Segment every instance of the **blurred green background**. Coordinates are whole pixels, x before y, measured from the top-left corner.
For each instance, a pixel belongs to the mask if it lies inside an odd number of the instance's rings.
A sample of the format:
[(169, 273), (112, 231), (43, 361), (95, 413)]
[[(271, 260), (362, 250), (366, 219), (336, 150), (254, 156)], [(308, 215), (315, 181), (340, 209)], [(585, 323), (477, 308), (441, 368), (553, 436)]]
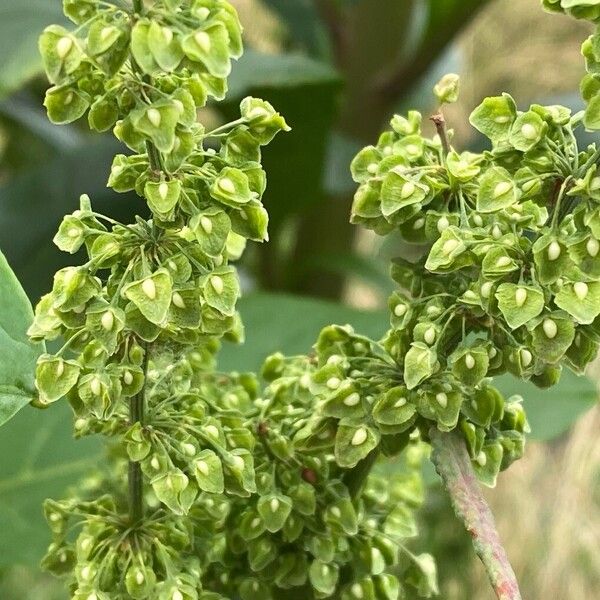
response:
[[(385, 300), (392, 288), (387, 274), (388, 258), (412, 252), (392, 238), (383, 241), (347, 223), (353, 188), (348, 163), (359, 148), (374, 141), (393, 113), (416, 107), (426, 115), (433, 107), (430, 89), (439, 76), (451, 70), (463, 77), (462, 101), (447, 112), (457, 146), (467, 148), (481, 144), (468, 125), (468, 114), (483, 96), (508, 91), (518, 98), (522, 108), (531, 102), (559, 102), (579, 107), (577, 87), (584, 70), (578, 47), (589, 31), (586, 25), (543, 13), (536, 0), (234, 0), (246, 29), (247, 54), (233, 69), (229, 101), (218, 109), (209, 107), (200, 118), (217, 122), (230, 116), (241, 98), (249, 93), (269, 99), (286, 117), (294, 131), (278, 139), (264, 154), (270, 185), (264, 201), (271, 215), (270, 244), (250, 246), (240, 266), (246, 295), (241, 304), (248, 340), (243, 348), (224, 348), (222, 369), (255, 369), (270, 351), (306, 352), (321, 327), (331, 322), (349, 323), (373, 337), (386, 330)], [(63, 21), (60, 0), (0, 0), (0, 246), (34, 302), (49, 288), (54, 270), (75, 260), (53, 248), (51, 240), (63, 214), (74, 211), (81, 193), (88, 193), (97, 209), (125, 221), (145, 210), (139, 197), (115, 195), (105, 188), (110, 162), (118, 146), (110, 136), (91, 135), (80, 125), (59, 128), (48, 124), (41, 104), (45, 87), (37, 54), (37, 36), (46, 24)], [(498, 489), (488, 494), (526, 599), (586, 600), (598, 597), (600, 574), (600, 444), (596, 441), (600, 418), (593, 372), (591, 380), (565, 376), (559, 388), (544, 394), (529, 386), (517, 390), (510, 380), (502, 382), (507, 392), (524, 394), (534, 431), (526, 457), (500, 478)], [(48, 540), (40, 505), (45, 496), (61, 496), (67, 487), (91, 471), (100, 450), (94, 440), (72, 442), (69, 410), (60, 406), (42, 413), (26, 408), (0, 432), (0, 600), (65, 600), (61, 587), (38, 572), (37, 566)], [(444, 600), (492, 599), (481, 570), (435, 479), (431, 478), (430, 498), (422, 513), (422, 536), (414, 544), (432, 552), (438, 560)]]

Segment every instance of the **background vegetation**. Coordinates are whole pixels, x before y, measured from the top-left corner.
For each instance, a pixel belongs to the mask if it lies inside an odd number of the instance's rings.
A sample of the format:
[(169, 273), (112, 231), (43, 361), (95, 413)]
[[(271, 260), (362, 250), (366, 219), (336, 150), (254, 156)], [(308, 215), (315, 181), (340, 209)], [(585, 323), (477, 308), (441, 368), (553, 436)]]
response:
[[(586, 26), (542, 12), (536, 0), (254, 0), (236, 0), (252, 51), (236, 66), (232, 80), (233, 99), (252, 92), (273, 102), (295, 130), (271, 146), (264, 161), (270, 180), (266, 204), (271, 215), (271, 244), (253, 247), (242, 267), (247, 296), (241, 306), (248, 331), (244, 348), (226, 348), (222, 369), (255, 369), (266, 354), (278, 348), (286, 352), (307, 351), (320, 327), (330, 322), (350, 322), (371, 336), (384, 331), (386, 316), (380, 310), (390, 290), (386, 274), (388, 258), (411, 250), (394, 242), (383, 245), (371, 235), (347, 224), (353, 186), (347, 168), (357, 149), (373, 141), (390, 114), (414, 106), (427, 113), (431, 85), (442, 72), (457, 71), (463, 76), (462, 102), (447, 115), (461, 146), (477, 146), (480, 142), (466, 124), (469, 112), (484, 96), (508, 90), (523, 103), (557, 101), (577, 106), (577, 85), (584, 71), (578, 47), (587, 32)], [(39, 76), (36, 37), (46, 24), (60, 20), (60, 0), (0, 1), (0, 245), (34, 301), (48, 287), (50, 276), (65, 260), (50, 242), (63, 213), (73, 211), (80, 193), (85, 191), (108, 213), (120, 219), (144, 208), (135, 196), (120, 202), (104, 187), (114, 143), (76, 127), (58, 128), (48, 124), (40, 102), (45, 83)], [(600, 580), (600, 447), (595, 436), (600, 422), (594, 382), (567, 376), (559, 388), (543, 395), (532, 387), (518, 392), (525, 395), (535, 433), (525, 458), (500, 479), (497, 491), (489, 495), (526, 598), (595, 598)], [(60, 496), (68, 485), (89, 473), (99, 453), (93, 440), (71, 444), (68, 409), (56, 407), (49, 416), (25, 409), (0, 435), (0, 598), (8, 600), (64, 600), (61, 591), (35, 569), (47, 541), (40, 503), (47, 496)], [(431, 494), (422, 518), (425, 535), (419, 542), (438, 557), (444, 600), (483, 599), (491, 597), (466, 538), (430, 475)], [(228, 116), (212, 113), (215, 122)]]

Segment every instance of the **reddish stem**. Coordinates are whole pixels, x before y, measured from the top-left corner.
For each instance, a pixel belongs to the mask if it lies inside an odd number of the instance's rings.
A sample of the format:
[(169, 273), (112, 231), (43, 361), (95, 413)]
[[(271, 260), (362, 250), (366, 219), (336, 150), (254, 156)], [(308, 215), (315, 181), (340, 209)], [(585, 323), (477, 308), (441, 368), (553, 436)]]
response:
[(517, 580), (501, 542), (491, 510), (483, 496), (477, 480), (463, 439), (456, 432), (444, 433), (432, 427), (430, 435), (433, 450), (432, 460), (448, 491), (454, 510), (472, 537), (475, 550), (484, 565), (498, 600), (522, 600)]

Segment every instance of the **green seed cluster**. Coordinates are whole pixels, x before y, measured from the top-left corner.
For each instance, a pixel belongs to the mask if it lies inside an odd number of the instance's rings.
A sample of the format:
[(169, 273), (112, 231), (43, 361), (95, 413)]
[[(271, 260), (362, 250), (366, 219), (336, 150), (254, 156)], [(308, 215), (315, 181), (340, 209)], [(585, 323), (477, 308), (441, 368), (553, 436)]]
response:
[[(70, 123), (87, 113), (92, 130), (111, 130), (132, 152), (115, 157), (108, 184), (117, 192), (134, 191), (146, 200), (151, 217), (125, 225), (95, 212), (88, 196), (82, 196), (79, 209), (64, 219), (54, 241), (61, 250), (73, 254), (83, 251), (88, 257), (83, 265), (64, 268), (55, 275), (53, 289), (38, 304), (30, 335), (34, 340), (62, 340), (59, 351), (41, 356), (37, 366), (38, 407), (46, 407), (66, 396), (74, 412), (76, 436), (101, 433), (114, 441), (117, 459), (112, 473), (95, 491), (62, 503), (48, 502), (47, 515), (55, 539), (43, 564), (53, 571), (67, 576), (73, 599), (131, 598), (186, 600), (218, 597), (202, 591), (202, 567), (212, 543), (196, 549), (195, 525), (204, 536), (215, 515), (203, 515), (200, 506), (226, 506), (226, 497), (248, 497), (257, 491), (254, 461), (255, 432), (248, 416), (258, 385), (252, 376), (225, 376), (213, 372), (220, 338), (241, 340), (244, 331), (235, 306), (241, 290), (233, 262), (242, 254), (247, 240), (266, 241), (268, 216), (260, 201), (267, 183), (261, 164), (261, 148), (288, 126), (269, 103), (250, 97), (242, 101), (240, 118), (208, 132), (196, 119), (208, 97), (223, 98), (232, 60), (241, 56), (241, 28), (232, 5), (222, 0), (136, 2), (129, 10), (121, 3), (64, 0), (65, 12), (78, 27), (72, 32), (52, 25), (41, 35), (40, 48), (51, 83), (45, 102), (52, 122)], [(143, 514), (133, 518), (123, 486), (129, 462), (129, 481), (143, 495)]]
[[(565, 107), (532, 105), (526, 112), (518, 111), (513, 99), (506, 95), (486, 99), (470, 116), (471, 124), (490, 140), (491, 149), (481, 154), (456, 151), (447, 140), (425, 138), (421, 132), (421, 117), (417, 112), (391, 120), (392, 130), (383, 134), (376, 145), (362, 150), (351, 165), (354, 178), (360, 185), (354, 201), (352, 219), (382, 234), (397, 231), (404, 240), (421, 244), (425, 250), (416, 262), (396, 261), (391, 272), (401, 289), (390, 298), (391, 329), (383, 343), (390, 357), (399, 367), (400, 388), (383, 407), (392, 406), (395, 397), (407, 402), (400, 407), (408, 425), (418, 416), (434, 421), (440, 429), (449, 430), (459, 425), (466, 437), (475, 465), (484, 466), (483, 481), (492, 484), (498, 471), (521, 455), (526, 424), (521, 410), (512, 401), (506, 406), (488, 378), (507, 372), (547, 388), (558, 381), (563, 364), (581, 374), (598, 351), (597, 319), (600, 312), (600, 178), (596, 170), (600, 154), (595, 144), (580, 150), (573, 132), (585, 118), (582, 112), (574, 115)], [(483, 449), (472, 441), (484, 438)], [(440, 135), (452, 135), (441, 128)], [(381, 408), (375, 404), (374, 417)]]
[[(53, 25), (44, 31), (39, 44), (52, 86), (45, 99), (50, 120), (69, 124), (87, 114), (91, 129), (112, 132), (131, 150), (114, 158), (108, 185), (118, 192), (134, 191), (146, 200), (151, 217), (125, 225), (95, 212), (87, 195), (61, 225), (54, 242), (65, 252), (87, 254), (86, 263), (58, 271), (52, 291), (39, 302), (30, 334), (33, 340), (62, 340), (62, 349), (40, 357), (37, 368), (38, 406), (45, 408), (65, 396), (73, 409), (76, 436), (102, 434), (112, 441), (107, 469), (85, 480), (67, 501), (48, 501), (44, 510), (54, 538), (43, 565), (66, 578), (74, 600), (317, 600), (385, 600), (437, 594), (433, 557), (412, 554), (406, 542), (417, 533), (414, 512), (422, 501), (421, 461), (431, 428), (462, 432), (479, 479), (492, 486), (499, 472), (522, 455), (528, 426), (520, 397), (505, 398), (493, 385), (493, 377), (507, 372), (546, 388), (557, 382), (563, 365), (582, 373), (600, 346), (600, 152), (595, 145), (580, 150), (573, 131), (582, 123), (593, 127), (597, 85), (595, 36), (583, 45), (590, 75), (583, 81), (588, 110), (574, 116), (565, 107), (534, 105), (522, 113), (509, 95), (486, 99), (471, 115), (471, 123), (491, 141), (490, 149), (479, 154), (454, 150), (441, 113), (434, 117), (439, 135), (424, 136), (419, 112), (392, 118), (391, 128), (353, 160), (351, 173), (358, 184), (351, 219), (383, 235), (394, 233), (423, 249), (417, 261), (395, 260), (390, 273), (399, 287), (389, 300), (390, 329), (380, 342), (361, 336), (347, 325), (324, 328), (310, 357), (269, 356), (263, 367), (264, 386), (256, 375), (215, 371), (220, 339), (242, 340), (243, 327), (235, 306), (241, 290), (232, 262), (240, 257), (247, 241), (266, 241), (268, 216), (260, 201), (267, 182), (260, 163), (262, 147), (288, 126), (270, 104), (252, 97), (241, 101), (240, 118), (207, 132), (196, 117), (209, 98), (223, 99), (232, 62), (242, 54), (241, 29), (234, 9), (224, 0), (99, 1), (64, 0), (65, 13), (77, 26), (73, 32)], [(600, 2), (546, 0), (547, 7), (596, 21)], [(458, 100), (459, 77), (448, 74), (434, 89), (440, 104)]]
[(429, 555), (413, 556), (404, 544), (406, 539), (416, 534), (414, 511), (421, 503), (423, 491), (420, 470), (423, 446), (407, 439), (404, 468), (397, 464), (392, 475), (370, 475), (365, 484), (356, 485), (336, 460), (330, 426), (315, 432), (311, 426), (311, 414), (316, 406), (312, 380), (317, 364), (304, 357), (286, 359), (279, 353), (266, 360), (263, 373), (269, 384), (255, 403), (256, 411), (254, 417), (258, 440), (254, 453), (258, 493), (249, 500), (234, 500), (223, 531), (224, 543), (220, 545), (207, 575), (212, 588), (233, 599), (238, 595), (244, 600), (291, 598), (339, 598), (345, 600), (393, 600), (403, 592), (429, 597), (435, 590), (435, 568)]
[(585, 19), (594, 22), (600, 21), (600, 2), (597, 0), (542, 0), (542, 4), (548, 11), (563, 13), (578, 19)]

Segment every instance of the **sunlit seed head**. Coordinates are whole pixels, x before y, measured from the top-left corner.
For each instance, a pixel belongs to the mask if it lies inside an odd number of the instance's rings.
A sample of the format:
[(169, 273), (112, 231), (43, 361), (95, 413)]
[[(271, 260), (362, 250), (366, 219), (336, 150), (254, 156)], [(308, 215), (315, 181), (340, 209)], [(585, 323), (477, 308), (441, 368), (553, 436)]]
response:
[(206, 433), (212, 437), (214, 438), (218, 438), (219, 436), (219, 432), (218, 428), (214, 425), (207, 425), (205, 428)]
[(406, 305), (401, 303), (396, 305), (394, 309), (394, 313), (396, 317), (401, 317), (405, 315), (408, 309)]
[(172, 300), (173, 304), (178, 308), (183, 309), (187, 308), (184, 300), (181, 295), (177, 292), (174, 292), (172, 296)]
[(482, 451), (480, 451), (476, 459), (476, 461), (479, 465), (479, 466), (484, 468), (487, 463), (487, 455)]
[(199, 31), (194, 35), (194, 39), (197, 45), (203, 52), (208, 53), (211, 51), (212, 43), (209, 34), (203, 31)]
[(424, 336), (424, 341), (429, 345), (431, 345), (435, 342), (436, 338), (436, 331), (434, 327), (430, 327), (425, 331)]
[(330, 378), (329, 378), (326, 384), (329, 389), (334, 390), (338, 389), (341, 383), (341, 380), (337, 377), (332, 377)]
[(198, 471), (204, 476), (208, 476), (209, 474), (209, 469), (208, 465), (205, 461), (201, 460), (197, 460), (195, 464)]
[(539, 132), (537, 128), (533, 125), (529, 123), (525, 123), (521, 128), (521, 133), (524, 138), (531, 141), (537, 139)]
[(494, 121), (498, 124), (505, 124), (511, 121), (511, 116), (509, 115), (498, 115), (494, 117)]
[(403, 184), (400, 195), (402, 200), (403, 199), (407, 199), (411, 197), (414, 193), (416, 189), (416, 187), (414, 183), (410, 181), (408, 181)]
[(269, 117), (270, 115), (269, 111), (265, 107), (261, 106), (255, 106), (247, 113), (247, 117), (251, 119), (263, 119)]
[(499, 239), (503, 235), (502, 231), (498, 225), (494, 225), (494, 226), (492, 229), (492, 235), (494, 238), (495, 239)]
[(59, 378), (64, 374), (65, 367), (64, 362), (62, 358), (59, 358), (59, 359), (56, 364), (56, 377)]
[(90, 383), (90, 389), (93, 395), (98, 396), (100, 396), (102, 391), (102, 386), (101, 382), (99, 378), (95, 376), (96, 377), (93, 377)]
[(543, 330), (547, 338), (553, 339), (557, 336), (558, 330), (558, 326), (554, 320), (548, 318), (543, 321)]
[(418, 230), (423, 228), (425, 224), (425, 219), (423, 218), (419, 218), (414, 222), (413, 227), (414, 230)]
[(112, 26), (107, 26), (102, 29), (100, 33), (100, 37), (102, 41), (106, 41), (109, 37), (113, 35), (113, 34), (116, 30), (116, 28)]
[(515, 302), (517, 306), (518, 307), (522, 307), (525, 303), (526, 302), (528, 297), (528, 293), (526, 289), (524, 288), (517, 288), (517, 289), (515, 293)]
[(83, 418), (79, 418), (75, 421), (74, 426), (76, 430), (80, 430), (84, 428), (87, 424), (87, 420)]
[(149, 278), (142, 281), (142, 291), (148, 299), (153, 300), (156, 298), (157, 292), (155, 283), (153, 279)]
[(442, 408), (446, 408), (448, 405), (448, 397), (446, 393), (441, 392), (436, 395), (436, 401), (439, 405)]
[(136, 583), (141, 586), (144, 582), (145, 581), (145, 577), (142, 571), (138, 570), (136, 573), (135, 580), (136, 578)]
[(193, 11), (194, 16), (200, 21), (204, 21), (209, 15), (210, 14), (210, 10), (206, 7), (201, 6), (196, 8)]
[(341, 510), (339, 507), (335, 506), (330, 509), (331, 514), (336, 518), (340, 518), (342, 515)]
[(69, 37), (65, 36), (60, 38), (57, 42), (56, 46), (56, 50), (57, 54), (61, 60), (65, 59), (73, 47), (73, 40)]
[(224, 289), (224, 283), (223, 279), (219, 276), (216, 275), (211, 277), (210, 282), (212, 287), (216, 294), (220, 295), (223, 293)]
[(481, 296), (486, 299), (490, 298), (492, 288), (493, 286), (493, 282), (486, 282), (482, 284), (481, 289)]
[(412, 156), (417, 156), (420, 154), (421, 150), (419, 146), (414, 144), (410, 144), (405, 147), (407, 153)]
[(589, 292), (589, 286), (584, 282), (578, 282), (574, 284), (574, 290), (575, 294), (579, 300), (583, 301), (587, 296)]
[(590, 238), (587, 243), (586, 246), (587, 253), (588, 253), (590, 257), (595, 258), (598, 254), (600, 250), (600, 242), (594, 238)]
[(437, 229), (440, 234), (450, 226), (450, 223), (447, 217), (443, 216), (438, 220), (437, 225)]
[(210, 218), (206, 217), (207, 216), (202, 216), (200, 219), (200, 224), (202, 228), (207, 235), (211, 234), (213, 230), (213, 224)]
[(447, 256), (449, 255), (455, 250), (459, 247), (460, 243), (458, 240), (454, 239), (449, 239), (443, 244), (442, 249), (443, 254)]
[(479, 215), (477, 214), (473, 216), (473, 223), (478, 227), (484, 226), (483, 225), (483, 218)]
[(234, 182), (228, 177), (225, 177), (218, 180), (218, 186), (220, 190), (228, 194), (234, 194), (236, 190)]
[(169, 191), (169, 187), (168, 183), (165, 182), (161, 182), (158, 188), (158, 192), (161, 199), (164, 200), (168, 197)]
[(280, 506), (280, 501), (276, 498), (272, 498), (270, 502), (270, 508), (271, 512), (275, 513), (279, 510)]
[(70, 228), (67, 233), (68, 237), (73, 238), (77, 238), (81, 234), (81, 230), (78, 228), (72, 227), (74, 228)]
[(471, 353), (468, 353), (465, 357), (465, 366), (470, 370), (474, 368), (476, 363), (475, 359)]
[(89, 565), (85, 565), (81, 570), (81, 578), (85, 580), (86, 580), (90, 579), (93, 574), (91, 569)]
[(493, 194), (494, 198), (499, 198), (504, 195), (511, 191), (513, 186), (510, 182), (504, 181), (500, 182), (495, 186)]
[(241, 471), (244, 469), (245, 465), (243, 458), (240, 456), (234, 456), (233, 459), (234, 466), (237, 470)]
[(146, 113), (148, 119), (152, 125), (156, 128), (160, 127), (162, 121), (162, 117), (160, 111), (155, 108), (149, 108)]
[(360, 396), (357, 392), (353, 392), (345, 398), (343, 402), (345, 406), (352, 407), (357, 406), (360, 402)]
[(129, 370), (124, 371), (123, 379), (124, 383), (129, 386), (133, 383), (134, 379), (133, 375), (132, 374)]
[(370, 163), (367, 168), (367, 172), (372, 175), (374, 175), (377, 173), (378, 169), (378, 164), (376, 163)]
[(522, 365), (526, 368), (531, 365), (532, 361), (533, 361), (533, 357), (532, 353), (528, 350), (523, 348), (520, 352), (521, 356), (521, 361)]
[(196, 454), (196, 450), (195, 446), (191, 443), (187, 442), (182, 444), (182, 449), (185, 454), (189, 456), (193, 456)]
[(496, 267), (499, 268), (503, 268), (508, 266), (511, 265), (511, 259), (507, 256), (501, 256), (496, 262)]
[(154, 470), (159, 470), (160, 468), (160, 463), (157, 457), (153, 457), (150, 462), (151, 466)]
[(172, 595), (172, 600), (184, 600), (184, 597), (180, 590), (175, 590)]
[(549, 261), (553, 261), (557, 260), (560, 256), (562, 251), (559, 242), (553, 241), (548, 247), (547, 254)]
[(172, 42), (174, 36), (173, 32), (170, 28), (166, 27), (162, 27), (162, 34), (163, 38), (168, 45)]
[(442, 313), (442, 309), (436, 305), (432, 305), (427, 307), (426, 312), (429, 317), (433, 318), (438, 316)]
[(352, 438), (351, 442), (352, 446), (359, 446), (365, 443), (367, 439), (368, 435), (367, 431), (364, 427), (356, 430)]
[(364, 597), (364, 592), (362, 586), (358, 583), (354, 583), (351, 588), (351, 592), (352, 596), (356, 598), (358, 600), (362, 600)]
[(394, 403), (393, 407), (396, 408), (401, 408), (407, 404), (407, 400), (405, 397), (401, 397)]
[(111, 331), (113, 329), (114, 325), (114, 314), (113, 312), (109, 310), (102, 315), (101, 320), (101, 324), (103, 328), (107, 331)]

